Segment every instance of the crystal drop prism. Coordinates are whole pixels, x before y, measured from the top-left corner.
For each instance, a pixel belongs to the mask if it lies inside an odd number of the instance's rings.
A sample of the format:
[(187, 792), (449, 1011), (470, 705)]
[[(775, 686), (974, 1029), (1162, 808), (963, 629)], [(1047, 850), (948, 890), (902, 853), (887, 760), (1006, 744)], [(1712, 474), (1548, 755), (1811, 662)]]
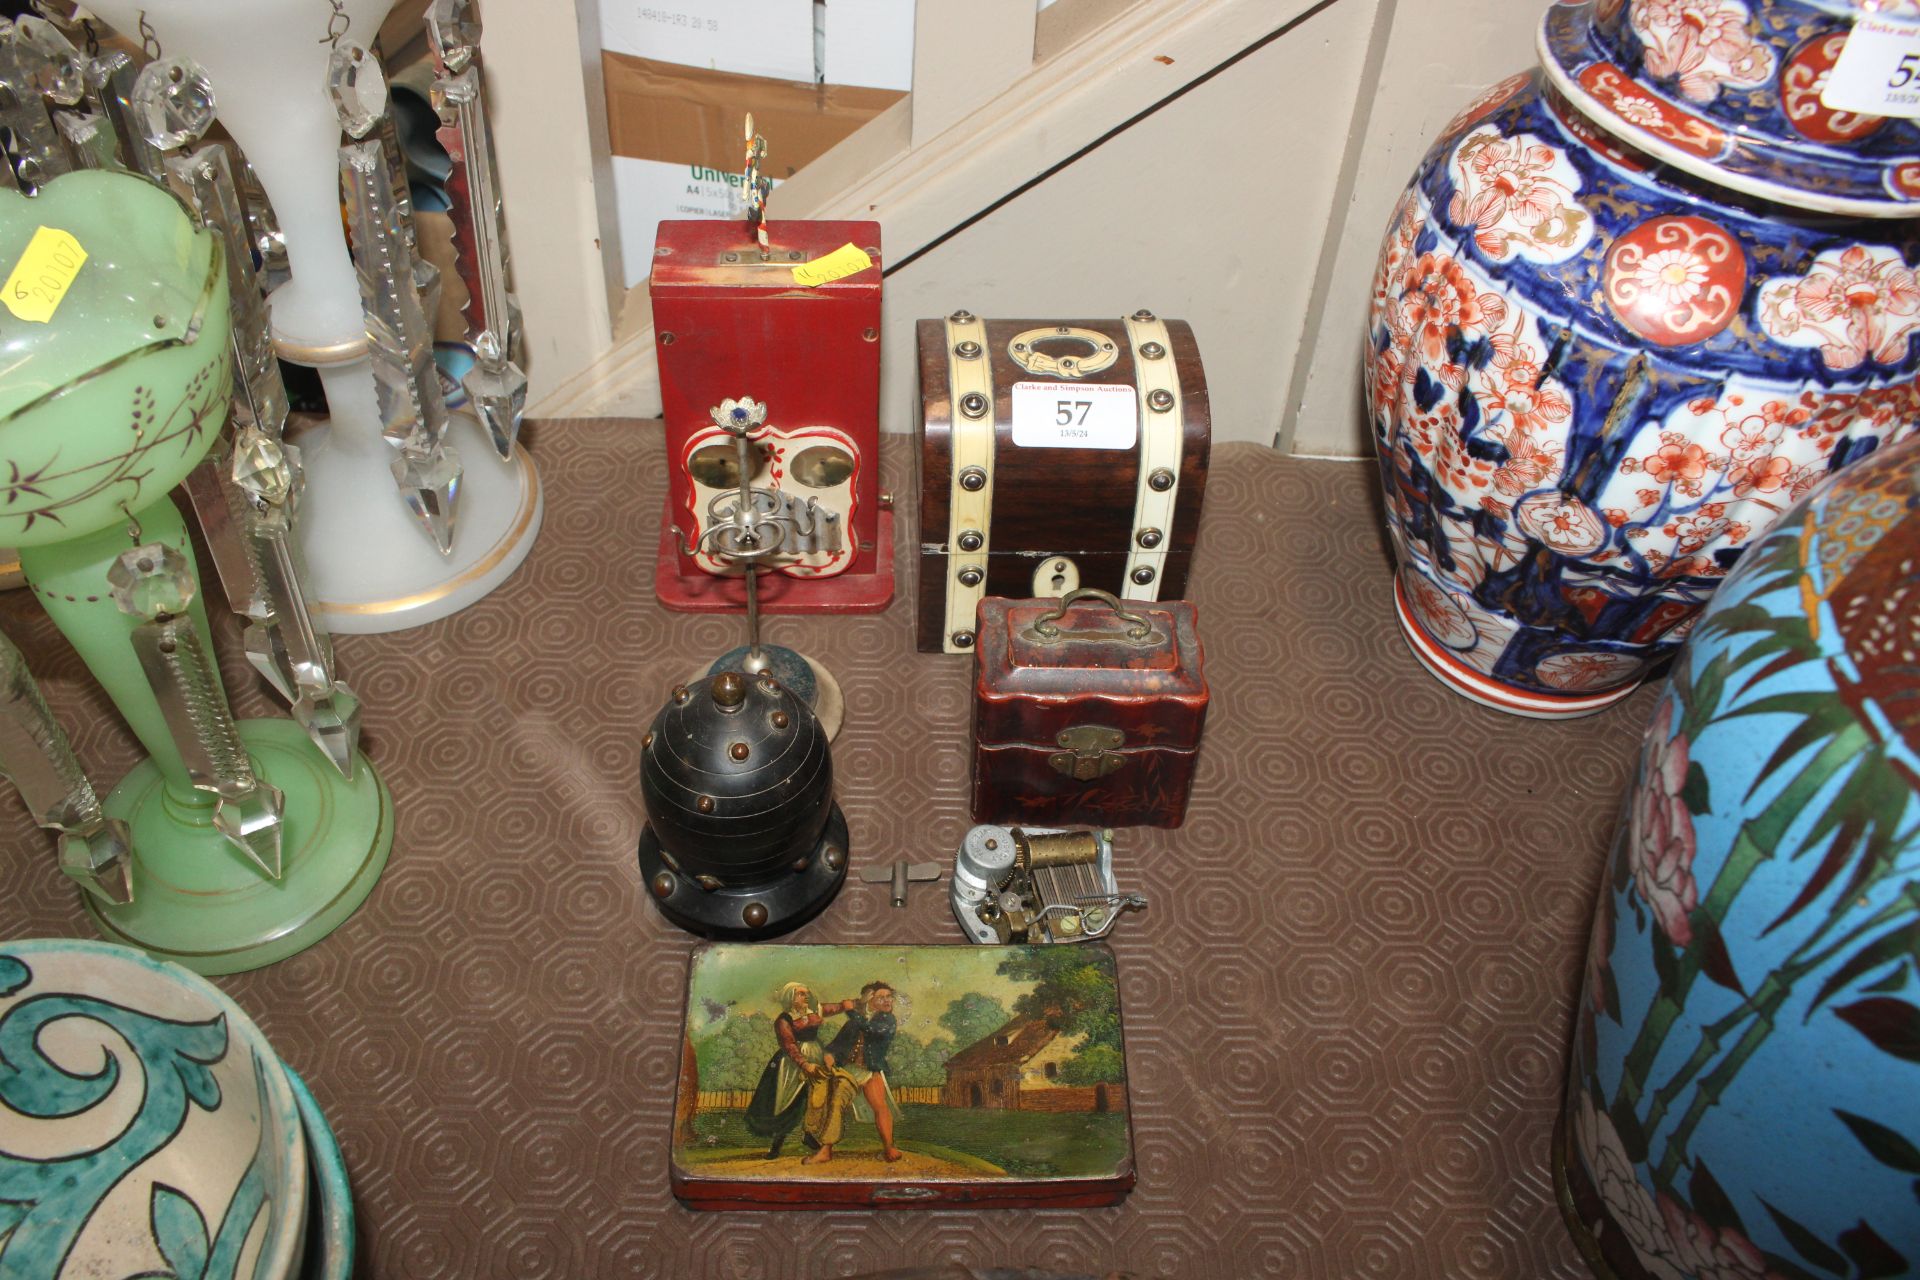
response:
[(413, 260), (412, 273), (413, 283), (419, 299), (421, 312), (430, 328), (436, 324), (442, 293), (441, 275), (439, 269), (423, 256), (416, 256)]
[(197, 591), (192, 562), (179, 551), (160, 542), (136, 547), (122, 554), (108, 570), (108, 579), (116, 605), (125, 613), (145, 620), (184, 614)]
[(134, 900), (131, 875), (132, 851), (130, 832), (121, 819), (104, 818), (83, 828), (60, 833), (57, 842), (59, 864), (63, 872), (109, 905), (129, 905)]
[(115, 137), (104, 116), (98, 113), (76, 110), (55, 113), (54, 120), (80, 168), (97, 170), (120, 168)]
[(378, 56), (369, 49), (343, 44), (335, 47), (329, 59), (328, 86), (341, 126), (355, 140), (365, 138), (389, 111), (388, 83)]
[(278, 505), (286, 500), (292, 492), (294, 481), (293, 469), (286, 455), (287, 447), (256, 429), (244, 431), (235, 442), (232, 461), (232, 478), (239, 487), (260, 502), (270, 505)]
[(345, 683), (336, 681), (331, 691), (318, 697), (303, 696), (293, 703), (292, 711), (295, 719), (344, 778), (351, 781), (354, 775), (355, 757), (360, 734), (361, 706), (359, 699)]
[(134, 84), (132, 103), (134, 117), (146, 140), (161, 151), (173, 150), (196, 142), (211, 128), (217, 111), (213, 85), (203, 68), (187, 57), (168, 57), (154, 60), (141, 70)]
[(269, 622), (256, 620), (248, 622), (243, 631), (243, 648), (249, 664), (287, 701), (293, 702), (299, 695), (289, 674), (291, 662), (277, 629)]
[(472, 404), (486, 427), (496, 450), (504, 460), (512, 457), (519, 427), (526, 406), (528, 377), (515, 365), (504, 361), (491, 368), (477, 362), (461, 380)]
[(280, 880), (282, 873), (282, 848), (284, 801), (283, 793), (269, 783), (255, 779), (246, 790), (220, 796), (216, 804), (213, 822), (215, 829), (259, 867), (272, 880)]
[(471, 0), (433, 0), (426, 15), (429, 39), (437, 56), (451, 73), (459, 74), (471, 60), (481, 43), (482, 26)]
[(31, 71), (34, 88), (53, 103), (64, 106), (78, 105), (84, 97), (84, 63), (78, 51), (53, 23), (41, 17), (23, 16), (14, 23), (15, 39), (35, 64)]
[(443, 446), (424, 454), (404, 453), (394, 459), (391, 470), (406, 505), (421, 523), (442, 554), (449, 556), (454, 535), (462, 473), (460, 458), (455, 447)]

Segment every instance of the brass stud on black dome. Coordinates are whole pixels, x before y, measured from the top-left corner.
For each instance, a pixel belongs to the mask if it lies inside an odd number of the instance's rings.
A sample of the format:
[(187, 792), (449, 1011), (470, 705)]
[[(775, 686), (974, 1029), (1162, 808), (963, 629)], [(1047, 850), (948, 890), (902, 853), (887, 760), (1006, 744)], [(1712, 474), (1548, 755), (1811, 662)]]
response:
[(744, 702), (747, 692), (747, 682), (741, 674), (727, 670), (714, 677), (710, 686), (710, 693), (716, 706), (724, 710), (731, 710), (737, 708)]

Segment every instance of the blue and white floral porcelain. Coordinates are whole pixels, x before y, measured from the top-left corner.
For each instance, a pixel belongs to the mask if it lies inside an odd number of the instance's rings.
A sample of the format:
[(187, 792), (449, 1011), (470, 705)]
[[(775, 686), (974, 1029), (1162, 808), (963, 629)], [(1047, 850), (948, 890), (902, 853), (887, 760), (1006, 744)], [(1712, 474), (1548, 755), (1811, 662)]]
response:
[(1920, 439), (1880, 451), (1827, 482), (1750, 548), (1702, 615), (1656, 707), (1596, 910), (1571, 1059), (1556, 1178), (1573, 1235), (1599, 1272), (1623, 1280), (1835, 1280), (1912, 1276), (1920, 1266), (1920, 765)]
[[(1818, 37), (1847, 38), (1846, 16), (1787, 0), (1625, 0), (1552, 7), (1541, 30), (1548, 71), (1513, 77), (1484, 94), (1443, 131), (1396, 209), (1374, 277), (1366, 353), (1366, 392), (1398, 567), (1397, 602), (1402, 628), (1420, 661), (1459, 693), (1510, 712), (1541, 716), (1585, 715), (1622, 698), (1673, 652), (1743, 548), (1822, 476), (1909, 430), (1920, 415), (1913, 336), (1920, 331), (1920, 244), (1914, 222), (1854, 215), (1920, 213), (1894, 195), (1853, 208), (1804, 191), (1829, 182), (1812, 160), (1886, 170), (1917, 135), (1911, 122), (1822, 121), (1831, 141), (1764, 147), (1800, 102), (1798, 50)], [(1763, 202), (1732, 189), (1725, 162), (1760, 148), (1779, 169), (1769, 194), (1825, 210)], [(1652, 144), (1685, 103), (1711, 137), (1686, 167)], [(1593, 104), (1601, 83), (1617, 91), (1604, 115)]]
[(300, 1275), (308, 1214), (309, 1156), (299, 1107), (278, 1059), (247, 1015), (205, 979), (130, 949), (87, 941), (37, 940), (0, 944), (0, 1275), (64, 1280), (163, 1276), (177, 1280), (289, 1280)]

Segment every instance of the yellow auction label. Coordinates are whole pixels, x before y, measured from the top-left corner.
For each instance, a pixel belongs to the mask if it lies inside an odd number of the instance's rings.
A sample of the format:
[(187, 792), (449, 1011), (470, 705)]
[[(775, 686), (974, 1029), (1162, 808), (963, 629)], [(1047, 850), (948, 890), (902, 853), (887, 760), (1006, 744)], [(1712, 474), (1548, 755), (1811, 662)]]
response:
[(847, 277), (869, 268), (874, 264), (868, 254), (853, 244), (848, 243), (826, 255), (807, 263), (792, 267), (792, 274), (796, 283), (808, 287), (814, 287)]
[(0, 290), (0, 299), (14, 316), (22, 321), (45, 323), (50, 322), (88, 256), (76, 237), (65, 231), (40, 225)]

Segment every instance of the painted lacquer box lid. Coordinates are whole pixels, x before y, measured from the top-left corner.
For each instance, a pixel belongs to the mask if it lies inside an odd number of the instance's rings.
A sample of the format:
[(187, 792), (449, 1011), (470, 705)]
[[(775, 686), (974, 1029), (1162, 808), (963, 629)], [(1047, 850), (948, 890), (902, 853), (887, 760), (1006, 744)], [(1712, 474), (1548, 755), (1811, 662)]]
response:
[(822, 1208), (854, 1204), (890, 1207), (1094, 1206), (1117, 1203), (1134, 1185), (1134, 1160), (1114, 955), (1102, 944), (1037, 947), (923, 946), (778, 946), (720, 943), (699, 948), (692, 959), (670, 1171), (674, 1194), (693, 1208)]

